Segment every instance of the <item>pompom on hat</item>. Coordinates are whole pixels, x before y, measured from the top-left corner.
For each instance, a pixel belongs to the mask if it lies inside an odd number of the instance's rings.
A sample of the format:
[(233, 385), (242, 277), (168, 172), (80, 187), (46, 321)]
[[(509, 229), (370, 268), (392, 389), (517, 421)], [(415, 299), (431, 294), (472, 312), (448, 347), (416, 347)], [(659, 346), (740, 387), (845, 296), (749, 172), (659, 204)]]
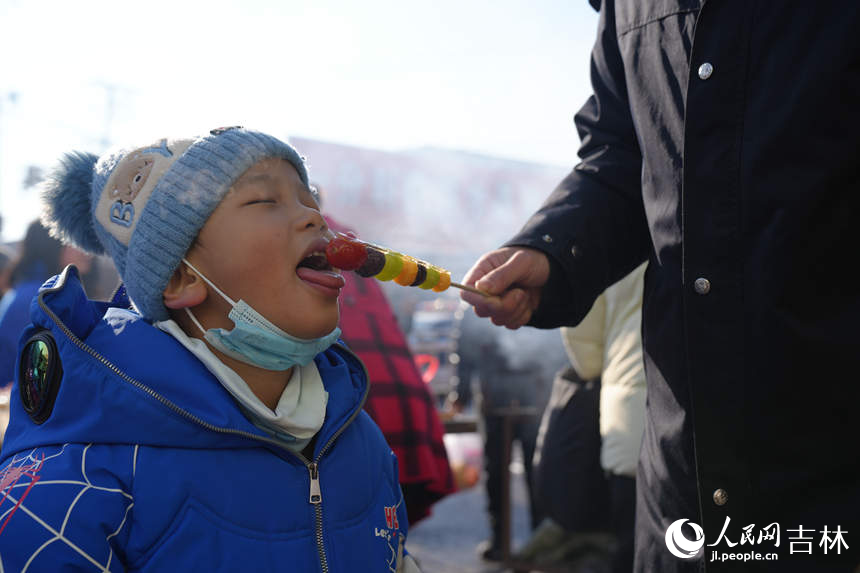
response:
[(175, 270), (208, 219), (235, 181), (259, 160), (272, 157), (285, 159), (294, 166), (303, 182), (308, 186), (308, 174), (302, 157), (293, 147), (269, 135), (239, 127), (214, 129), (206, 136), (184, 139), (162, 139), (149, 146), (110, 152), (101, 157), (87, 153), (73, 152), (65, 155), (46, 181), (42, 191), (44, 207), (42, 220), (55, 236), (93, 254), (107, 254), (113, 259), (130, 298), (143, 316), (152, 320), (165, 320), (170, 317), (163, 303), (162, 294)]

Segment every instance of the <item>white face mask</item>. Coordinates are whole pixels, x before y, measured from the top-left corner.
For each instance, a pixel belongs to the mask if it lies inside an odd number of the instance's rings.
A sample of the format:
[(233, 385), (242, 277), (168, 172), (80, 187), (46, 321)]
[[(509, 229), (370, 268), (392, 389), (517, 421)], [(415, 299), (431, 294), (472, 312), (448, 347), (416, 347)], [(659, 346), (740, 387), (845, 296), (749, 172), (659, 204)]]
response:
[(224, 293), (189, 262), (183, 258), (183, 262), (196, 273), (224, 299), (232, 306), (227, 318), (234, 322), (234, 328), (230, 330), (219, 328), (206, 330), (186, 306), (185, 311), (204, 335), (205, 340), (218, 350), (235, 359), (267, 370), (284, 371), (296, 365), (304, 366), (311, 362), (315, 356), (329, 347), (337, 340), (341, 332), (338, 327), (323, 337), (312, 339), (301, 339), (290, 335), (279, 328), (242, 300), (235, 302)]

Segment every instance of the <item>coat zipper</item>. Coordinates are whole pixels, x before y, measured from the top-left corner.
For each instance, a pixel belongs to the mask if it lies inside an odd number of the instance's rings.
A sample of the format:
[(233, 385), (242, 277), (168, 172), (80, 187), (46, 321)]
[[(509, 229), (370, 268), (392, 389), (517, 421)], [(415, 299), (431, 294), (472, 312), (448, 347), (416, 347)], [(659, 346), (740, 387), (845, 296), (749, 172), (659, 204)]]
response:
[(351, 350), (339, 344), (334, 345), (355, 358), (362, 367), (367, 382), (359, 405), (320, 450), (314, 461), (310, 461), (301, 454), (293, 452), (284, 446), (280, 441), (241, 430), (216, 426), (207, 422), (185, 410), (149, 387), (126, 374), (116, 366), (76, 336), (43, 301), (44, 295), (60, 291), (64, 286), (69, 267), (67, 267), (58, 278), (54, 286), (38, 293), (38, 305), (60, 329), (73, 344), (94, 358), (126, 382), (143, 391), (179, 415), (209, 430), (217, 433), (235, 435), (274, 445), (296, 457), (306, 465), (310, 474), (310, 503), (314, 505), (315, 513), (315, 537), (322, 573), (329, 572), (323, 537), (322, 509), (321, 504), (322, 500), (319, 478), (319, 464), (323, 456), (336, 440), (351, 424), (362, 410), (369, 393), (369, 375), (365, 365)]
[(310, 477), (310, 495), (309, 502), (314, 506), (315, 518), (315, 537), (322, 573), (328, 573), (329, 569), (324, 545), (321, 501), (322, 503), (321, 490), (319, 480), (318, 464), (312, 461), (308, 466)]
[[(315, 535), (322, 573), (328, 573), (329, 569), (325, 549), (323, 535), (322, 508), (322, 498), (319, 477), (319, 464), (323, 456), (343, 431), (351, 424), (361, 411), (369, 393), (369, 375), (363, 362), (358, 360), (362, 367), (368, 382), (365, 388), (359, 407), (355, 409), (346, 422), (342, 425), (338, 429), (320, 450), (313, 462), (305, 462), (309, 470), (310, 482), (309, 502), (314, 505), (316, 528)], [(338, 344), (338, 347), (355, 356), (350, 350)], [(303, 456), (298, 456), (303, 459)]]

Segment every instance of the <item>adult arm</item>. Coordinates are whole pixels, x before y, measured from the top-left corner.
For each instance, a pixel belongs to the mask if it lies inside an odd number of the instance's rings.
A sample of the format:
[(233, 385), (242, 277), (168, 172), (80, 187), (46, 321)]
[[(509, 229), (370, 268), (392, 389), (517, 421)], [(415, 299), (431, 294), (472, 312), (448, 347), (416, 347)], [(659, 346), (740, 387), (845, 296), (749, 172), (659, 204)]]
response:
[(591, 60), (593, 94), (574, 118), (582, 142), (579, 152), (581, 161), (553, 192), (541, 207), (503, 248), (484, 255), (463, 280), (499, 296), (487, 299), (464, 292), (463, 298), (476, 306), (478, 314), (491, 317), (495, 323), (515, 327), (525, 324), (545, 328), (577, 324), (587, 313), (596, 297), (608, 286), (621, 278), (647, 258), (650, 242), (641, 193), (641, 175), (642, 157), (629, 106), (622, 58), (618, 48), (612, 2), (603, 2), (598, 33)]

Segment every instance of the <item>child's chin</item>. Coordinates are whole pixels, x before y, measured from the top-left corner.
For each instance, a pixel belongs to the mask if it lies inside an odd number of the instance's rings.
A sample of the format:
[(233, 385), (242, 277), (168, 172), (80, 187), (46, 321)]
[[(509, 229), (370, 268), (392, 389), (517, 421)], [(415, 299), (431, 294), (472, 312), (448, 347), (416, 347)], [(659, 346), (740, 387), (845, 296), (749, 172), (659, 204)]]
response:
[(332, 332), (338, 325), (338, 312), (336, 308), (333, 312), (327, 312), (323, 313), (317, 312), (314, 315), (314, 320), (310, 320), (306, 319), (298, 323), (286, 324), (275, 324), (280, 328), (290, 335), (305, 340), (311, 340), (323, 337)]
[(333, 318), (324, 322), (320, 323), (313, 337), (317, 338), (325, 336), (332, 332), (338, 325), (339, 323), (337, 312), (335, 312)]

